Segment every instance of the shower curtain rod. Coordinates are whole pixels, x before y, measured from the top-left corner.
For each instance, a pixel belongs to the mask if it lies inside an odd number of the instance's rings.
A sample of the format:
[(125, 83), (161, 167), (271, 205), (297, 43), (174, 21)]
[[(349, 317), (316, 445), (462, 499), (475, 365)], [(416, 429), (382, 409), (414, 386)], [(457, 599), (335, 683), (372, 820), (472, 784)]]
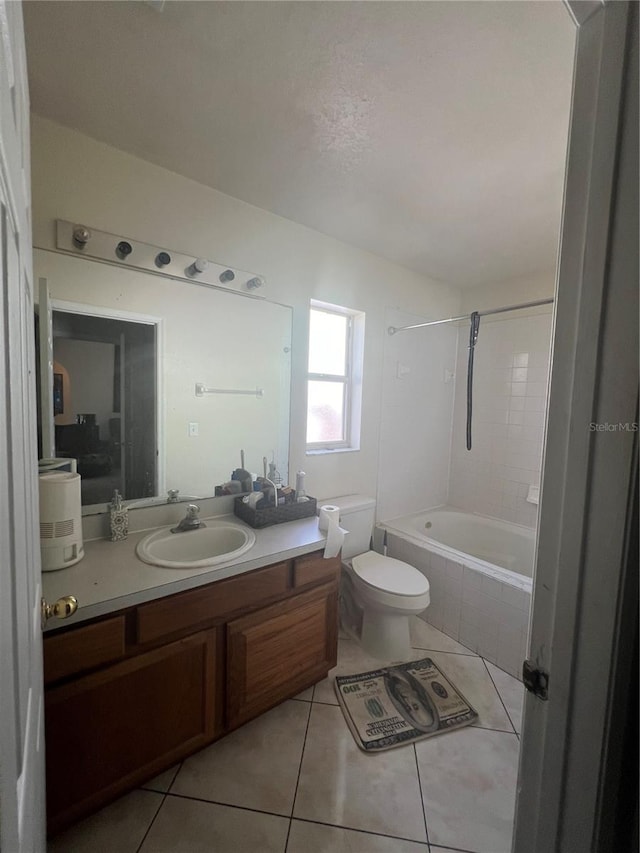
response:
[[(553, 298), (538, 300), (494, 309), (475, 312), (479, 317), (535, 307), (553, 303)], [(461, 316), (427, 322), (400, 327), (388, 326), (388, 334), (393, 335), (399, 332), (407, 330), (431, 326), (467, 320), (469, 320), (470, 314), (466, 314)]]

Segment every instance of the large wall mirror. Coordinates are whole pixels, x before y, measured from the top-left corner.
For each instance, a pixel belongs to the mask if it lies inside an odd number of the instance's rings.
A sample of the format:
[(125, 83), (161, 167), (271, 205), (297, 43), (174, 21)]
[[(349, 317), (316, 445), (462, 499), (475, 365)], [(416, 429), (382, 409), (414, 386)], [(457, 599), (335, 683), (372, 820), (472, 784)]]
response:
[(285, 482), (288, 478), (292, 308), (273, 302), (55, 252), (34, 251), (35, 277), (42, 282), (39, 310), (39, 337), (49, 345), (48, 368), (40, 372), (39, 455), (76, 458), (82, 478), (83, 513), (102, 512), (116, 487), (127, 501), (151, 503), (166, 500), (170, 488), (186, 499), (209, 497), (239, 466), (242, 449), (247, 470), (261, 474), (264, 456), (273, 463)]

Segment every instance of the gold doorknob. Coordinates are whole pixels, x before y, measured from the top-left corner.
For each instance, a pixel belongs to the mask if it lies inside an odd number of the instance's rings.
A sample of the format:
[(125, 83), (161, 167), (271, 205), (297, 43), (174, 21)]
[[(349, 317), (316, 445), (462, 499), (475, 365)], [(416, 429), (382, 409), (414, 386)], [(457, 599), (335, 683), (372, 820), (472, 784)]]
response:
[(50, 618), (54, 617), (62, 619), (67, 618), (76, 612), (78, 605), (77, 599), (72, 594), (59, 598), (54, 604), (49, 605), (43, 597), (41, 600), (41, 606), (42, 628)]

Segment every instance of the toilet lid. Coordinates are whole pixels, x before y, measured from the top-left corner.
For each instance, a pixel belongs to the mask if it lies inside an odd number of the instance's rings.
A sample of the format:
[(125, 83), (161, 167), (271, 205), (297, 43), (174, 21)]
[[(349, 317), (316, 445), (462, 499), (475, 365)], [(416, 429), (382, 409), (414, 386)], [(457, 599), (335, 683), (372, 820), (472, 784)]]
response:
[(429, 582), (417, 569), (402, 561), (381, 555), (373, 551), (369, 551), (363, 554), (355, 556), (352, 561), (353, 570), (360, 580), (374, 588), (394, 594), (409, 596), (416, 596), (423, 595), (429, 591)]

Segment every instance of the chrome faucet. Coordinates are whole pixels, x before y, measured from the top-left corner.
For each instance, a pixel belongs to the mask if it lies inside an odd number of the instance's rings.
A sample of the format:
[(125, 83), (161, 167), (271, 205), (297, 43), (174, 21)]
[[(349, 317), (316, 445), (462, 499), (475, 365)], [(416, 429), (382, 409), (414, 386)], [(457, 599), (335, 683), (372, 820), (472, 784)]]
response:
[(185, 517), (180, 521), (176, 527), (170, 529), (173, 534), (174, 533), (182, 532), (199, 529), (199, 528), (207, 526), (199, 520), (199, 507), (194, 504), (189, 504), (187, 507), (187, 511)]

